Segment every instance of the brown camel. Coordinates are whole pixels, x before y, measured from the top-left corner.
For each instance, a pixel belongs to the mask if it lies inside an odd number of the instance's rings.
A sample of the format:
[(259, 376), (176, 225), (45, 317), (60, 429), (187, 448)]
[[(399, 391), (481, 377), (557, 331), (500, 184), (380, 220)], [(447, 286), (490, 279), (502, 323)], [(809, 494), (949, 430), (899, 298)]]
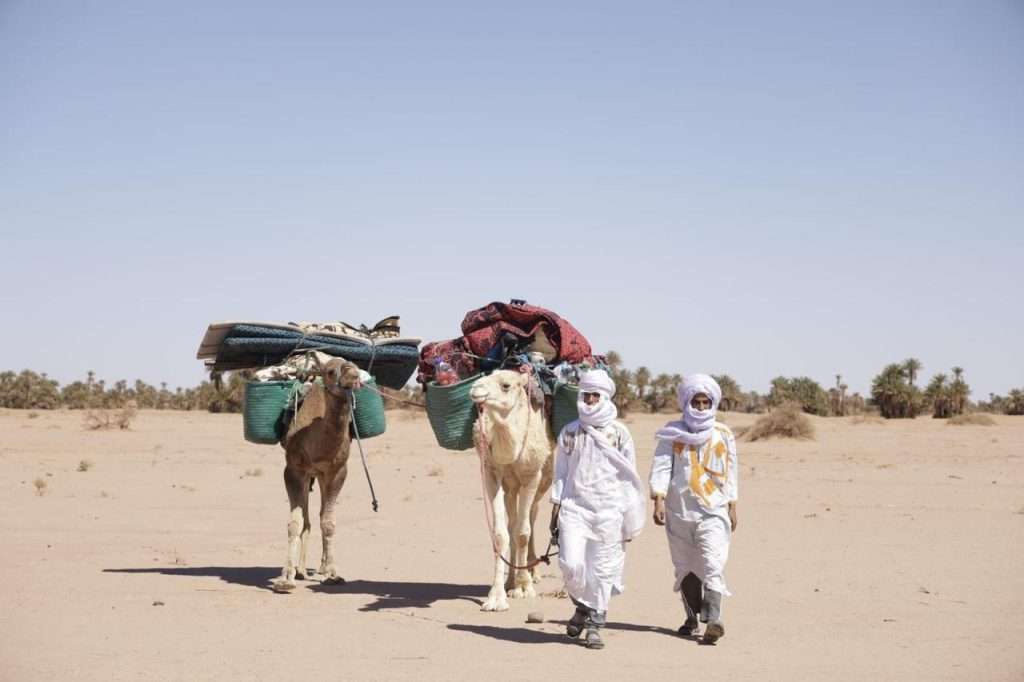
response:
[(288, 525), (288, 554), (281, 576), (273, 585), (274, 591), (287, 592), (295, 589), (295, 577), (305, 578), (307, 541), (311, 527), (308, 502), (312, 479), (317, 478), (321, 497), (320, 524), (323, 543), (323, 553), (319, 571), (323, 582), (328, 584), (344, 582), (337, 572), (333, 552), (336, 501), (346, 479), (350, 445), (349, 425), (352, 415), (351, 389), (358, 387), (360, 378), (357, 365), (336, 357), (324, 364), (316, 363), (324, 385), (312, 384), (282, 441), (286, 458), (284, 480), (290, 503), (290, 519)]

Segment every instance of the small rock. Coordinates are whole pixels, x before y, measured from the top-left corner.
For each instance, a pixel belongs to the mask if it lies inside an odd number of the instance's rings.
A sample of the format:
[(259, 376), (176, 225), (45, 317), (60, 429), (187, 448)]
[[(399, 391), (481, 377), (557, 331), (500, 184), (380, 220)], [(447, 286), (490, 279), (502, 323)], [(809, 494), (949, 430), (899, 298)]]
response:
[(165, 604), (163, 601), (157, 600), (152, 603), (153, 606), (164, 606)]
[(543, 623), (545, 619), (542, 612), (530, 612), (527, 616), (526, 623)]

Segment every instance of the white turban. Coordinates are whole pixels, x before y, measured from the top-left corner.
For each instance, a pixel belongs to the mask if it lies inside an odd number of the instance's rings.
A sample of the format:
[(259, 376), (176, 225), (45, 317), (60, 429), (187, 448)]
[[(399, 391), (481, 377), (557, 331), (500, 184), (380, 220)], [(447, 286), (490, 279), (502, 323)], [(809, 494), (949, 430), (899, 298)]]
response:
[(607, 372), (601, 369), (595, 369), (584, 372), (581, 376), (579, 382), (579, 388), (581, 392), (594, 392), (601, 393), (609, 398), (614, 397), (616, 390), (615, 384)]
[[(671, 422), (657, 432), (656, 437), (661, 440), (677, 441), (692, 445), (701, 445), (710, 438), (721, 397), (721, 390), (718, 384), (711, 376), (704, 374), (687, 375), (679, 386), (677, 392), (680, 408), (684, 416), (681, 421)], [(697, 410), (690, 405), (694, 396), (703, 393), (711, 399), (711, 408), (707, 410)]]
[(685, 414), (694, 396), (702, 393), (710, 397), (712, 404), (710, 410), (713, 418), (721, 399), (721, 390), (714, 378), (705, 374), (693, 374), (685, 377), (682, 383), (678, 386), (677, 393), (680, 408)]
[[(595, 369), (582, 374), (579, 381), (579, 394), (577, 402), (577, 409), (580, 421), (585, 425), (599, 427), (605, 426), (617, 418), (617, 409), (611, 399), (615, 393), (615, 384), (605, 370)], [(598, 393), (601, 397), (599, 402), (593, 405), (586, 404), (583, 399), (584, 393)]]

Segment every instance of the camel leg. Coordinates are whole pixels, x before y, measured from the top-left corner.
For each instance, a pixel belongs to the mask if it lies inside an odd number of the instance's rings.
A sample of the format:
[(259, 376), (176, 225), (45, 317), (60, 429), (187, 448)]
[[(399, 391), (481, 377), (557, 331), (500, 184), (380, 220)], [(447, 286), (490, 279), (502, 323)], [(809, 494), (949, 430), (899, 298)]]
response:
[[(532, 562), (537, 557), (535, 545), (537, 534), (536, 530), (537, 526), (536, 520), (538, 515), (540, 504), (543, 499), (550, 488), (553, 477), (553, 458), (548, 458), (542, 470), (540, 481), (530, 512), (530, 518), (531, 528), (529, 548), (529, 561)], [(541, 570), (539, 564), (530, 571), (534, 583), (539, 583), (541, 576)]]
[[(518, 514), (517, 506), (518, 500), (518, 481), (514, 480), (505, 480), (503, 483), (508, 535), (510, 539), (515, 537), (516, 521)], [(515, 572), (510, 566), (506, 565), (506, 572), (505, 589), (507, 593), (515, 588), (514, 578)], [(507, 557), (512, 565), (516, 565), (515, 558), (514, 542), (507, 553)]]
[(343, 578), (338, 575), (333, 553), (334, 537), (336, 526), (336, 506), (338, 497), (347, 477), (347, 466), (343, 466), (331, 477), (321, 477), (321, 500), (320, 523), (323, 545), (322, 559), (319, 571), (322, 577), (322, 582), (328, 584), (339, 584), (344, 582)]
[[(535, 543), (536, 539), (536, 531), (537, 525), (536, 521), (538, 514), (541, 495), (535, 495), (529, 512), (531, 533), (530, 531), (528, 550), (528, 563), (532, 563), (536, 560), (537, 556)], [(540, 581), (540, 569), (539, 564), (529, 570), (532, 581), (536, 583)]]
[(492, 585), (487, 598), (482, 606), (482, 611), (506, 611), (509, 607), (505, 586), (505, 566), (501, 557), (509, 554), (509, 537), (505, 498), (498, 475), (492, 469), (487, 468), (484, 473), (486, 489), (486, 494), (491, 498), (494, 515), (493, 523), (494, 533), (492, 540), (497, 554), (494, 558), (495, 566)]
[(311, 530), (311, 522), (309, 510), (309, 495), (312, 488), (312, 479), (307, 475), (304, 479), (304, 492), (301, 498), (302, 528), (299, 538), (299, 546), (298, 559), (295, 565), (296, 569), (296, 579), (307, 580), (307, 554), (308, 540)]
[[(518, 492), (518, 497), (516, 507), (518, 512), (515, 518), (515, 526), (512, 537), (513, 547), (514, 565), (523, 566), (527, 564), (528, 550), (532, 532), (531, 513), (536, 497), (541, 475), (539, 470), (530, 480), (522, 484)], [(516, 569), (515, 574), (515, 587), (509, 593), (510, 598), (528, 598), (536, 596), (531, 571), (524, 569)]]
[(287, 592), (292, 590), (296, 587), (295, 578), (299, 558), (303, 520), (303, 507), (308, 505), (308, 479), (305, 475), (286, 466), (284, 472), (284, 482), (289, 499), (290, 511), (290, 517), (288, 525), (288, 551), (285, 564), (280, 579), (274, 582), (273, 589), (279, 592)]

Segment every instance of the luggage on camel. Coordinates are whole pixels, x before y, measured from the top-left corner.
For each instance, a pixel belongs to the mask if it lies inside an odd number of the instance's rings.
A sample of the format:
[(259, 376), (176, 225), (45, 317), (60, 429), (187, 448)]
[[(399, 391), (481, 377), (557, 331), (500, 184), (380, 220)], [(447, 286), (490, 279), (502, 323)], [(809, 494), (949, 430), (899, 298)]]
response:
[(417, 379), (423, 386), (428, 417), (438, 444), (445, 449), (466, 450), (473, 447), (473, 426), (477, 417), (477, 410), (470, 396), (470, 389), (477, 379), (497, 369), (516, 369), (533, 377), (529, 385), (530, 399), (538, 406), (543, 402), (554, 435), (577, 417), (576, 400), (579, 391), (575, 385), (581, 369), (606, 366), (603, 358), (592, 354), (590, 343), (574, 326), (552, 311), (517, 300), (507, 303), (495, 302), (467, 313), (462, 323), (463, 336), (452, 340), (425, 344), (421, 352)]
[(436, 358), (443, 358), (463, 376), (471, 376), (479, 371), (488, 372), (500, 367), (505, 357), (516, 351), (524, 353), (540, 352), (546, 365), (556, 365), (562, 362), (579, 363), (592, 359), (591, 346), (585, 337), (566, 320), (550, 310), (513, 299), (510, 303), (495, 302), (467, 313), (461, 324), (462, 336), (451, 340), (425, 344), (420, 355), (418, 381), (425, 385), (434, 378)]
[(197, 358), (205, 361), (208, 371), (222, 371), (268, 367), (282, 363), (291, 355), (304, 350), (318, 350), (331, 356), (345, 358), (370, 373), (380, 385), (395, 389), (402, 389), (415, 371), (419, 357), (419, 338), (401, 337), (398, 316), (389, 316), (370, 328), (363, 324), (358, 327), (342, 322), (312, 323), (219, 322), (209, 325), (197, 352)]
[(318, 379), (311, 357), (321, 366), (337, 356), (355, 364), (362, 374), (361, 387), (353, 391), (353, 407), (350, 434), (362, 438), (370, 438), (382, 434), (386, 427), (383, 399), (377, 384), (396, 389), (403, 388), (416, 369), (420, 339), (401, 336), (398, 316), (389, 316), (372, 327), (336, 322), (320, 323), (306, 322), (281, 324), (257, 322), (222, 322), (209, 325), (196, 354), (211, 372), (255, 369), (253, 380), (247, 383), (243, 397), (243, 426), (245, 440), (255, 443), (277, 444), (287, 431), (288, 425), (312, 383)]
[[(255, 372), (254, 379), (246, 384), (243, 405), (243, 425), (245, 440), (260, 444), (276, 444), (283, 438), (293, 417), (298, 411), (307, 392), (314, 383), (322, 384), (322, 380), (313, 373), (307, 357), (296, 356), (287, 363)], [(365, 370), (360, 370), (362, 386), (353, 391), (353, 409), (349, 435), (364, 438), (371, 438), (382, 434), (386, 429), (386, 418), (382, 396), (377, 390), (376, 381)], [(331, 357), (320, 353), (321, 363), (326, 363)], [(303, 362), (307, 362), (307, 368), (302, 367)]]

